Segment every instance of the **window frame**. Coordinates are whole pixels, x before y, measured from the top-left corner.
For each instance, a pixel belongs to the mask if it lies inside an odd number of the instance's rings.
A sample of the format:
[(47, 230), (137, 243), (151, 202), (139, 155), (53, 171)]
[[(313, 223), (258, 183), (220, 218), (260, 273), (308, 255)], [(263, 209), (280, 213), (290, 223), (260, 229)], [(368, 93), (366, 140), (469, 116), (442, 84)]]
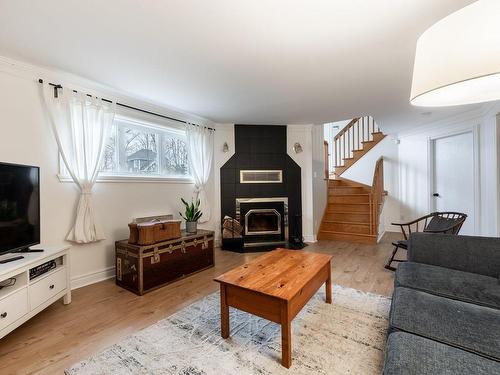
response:
[[(162, 132), (167, 132), (185, 138), (186, 134), (183, 124), (151, 115), (128, 111), (117, 112), (114, 119), (121, 122), (130, 123), (130, 126), (155, 130), (159, 132), (158, 151), (158, 167), (161, 171), (162, 165), (161, 149), (163, 146), (163, 136)], [(135, 182), (169, 183), (194, 184), (195, 182), (192, 174), (184, 176), (178, 176), (138, 174), (112, 173), (105, 172), (100, 172), (96, 182), (101, 183), (109, 182), (112, 183)], [(74, 182), (69, 174), (64, 173), (65, 167), (64, 162), (59, 154), (58, 179), (62, 182)]]

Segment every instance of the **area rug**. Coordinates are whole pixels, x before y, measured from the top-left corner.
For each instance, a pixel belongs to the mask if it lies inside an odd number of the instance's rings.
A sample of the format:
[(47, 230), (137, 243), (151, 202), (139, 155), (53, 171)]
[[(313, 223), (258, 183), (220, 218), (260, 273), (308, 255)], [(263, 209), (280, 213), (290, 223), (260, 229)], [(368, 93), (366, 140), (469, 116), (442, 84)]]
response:
[(384, 346), (388, 324), (389, 298), (333, 285), (333, 301), (331, 305), (325, 303), (324, 287), (315, 295), (292, 322), (292, 367), (288, 370), (280, 365), (281, 353), (281, 337), (279, 325), (235, 309), (230, 310), (231, 339), (224, 340), (220, 336), (219, 294), (215, 293), (193, 304), (173, 315), (143, 330), (75, 365), (65, 372), (69, 375), (100, 374), (129, 374), (216, 375), (325, 374), (379, 374), (382, 367)]

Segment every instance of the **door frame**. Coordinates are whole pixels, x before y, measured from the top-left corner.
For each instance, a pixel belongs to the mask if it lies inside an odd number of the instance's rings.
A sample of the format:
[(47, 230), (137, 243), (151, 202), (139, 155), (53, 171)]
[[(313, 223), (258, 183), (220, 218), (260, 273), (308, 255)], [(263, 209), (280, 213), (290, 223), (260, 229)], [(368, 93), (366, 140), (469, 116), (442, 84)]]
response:
[(428, 202), (429, 213), (435, 211), (435, 201), (432, 195), (434, 187), (435, 179), (434, 161), (435, 157), (435, 142), (436, 140), (463, 134), (471, 133), (473, 138), (473, 169), (472, 174), (473, 178), (474, 220), (473, 226), (475, 235), (480, 235), (480, 229), (481, 206), (480, 197), (480, 169), (479, 146), (479, 124), (477, 124), (472, 126), (466, 127), (459, 130), (446, 132), (436, 135), (428, 137)]

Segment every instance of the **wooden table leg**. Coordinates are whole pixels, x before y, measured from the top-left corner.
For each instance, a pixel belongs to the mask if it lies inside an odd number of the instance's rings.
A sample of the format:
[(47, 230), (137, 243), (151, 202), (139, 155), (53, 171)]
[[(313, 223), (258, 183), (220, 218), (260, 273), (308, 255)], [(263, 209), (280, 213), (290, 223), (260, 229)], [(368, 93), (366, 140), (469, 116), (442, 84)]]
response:
[(290, 368), (292, 361), (292, 345), (291, 326), (291, 322), (290, 315), (288, 309), (288, 303), (283, 302), (281, 309), (281, 324), (282, 346), (282, 366), (287, 367), (285, 368)]
[(326, 297), (326, 303), (331, 304), (332, 302), (332, 294), (331, 275), (331, 266), (330, 261), (327, 266), (328, 268), (328, 277), (325, 283)]
[(225, 339), (229, 337), (230, 328), (229, 321), (229, 308), (227, 304), (226, 293), (226, 286), (222, 284), (220, 286), (220, 293), (221, 315), (221, 337)]

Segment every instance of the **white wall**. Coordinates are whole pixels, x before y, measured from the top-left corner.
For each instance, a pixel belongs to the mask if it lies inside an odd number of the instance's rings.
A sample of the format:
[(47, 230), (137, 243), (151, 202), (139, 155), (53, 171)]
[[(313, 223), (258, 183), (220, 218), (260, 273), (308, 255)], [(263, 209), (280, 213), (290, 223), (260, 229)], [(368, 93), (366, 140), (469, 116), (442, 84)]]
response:
[(312, 170), (313, 178), (312, 182), (313, 186), (313, 231), (315, 236), (317, 235), (327, 203), (327, 181), (325, 181), (324, 145), (324, 125), (314, 125), (312, 132), (312, 140), (313, 144), (312, 157)]
[[(62, 243), (70, 228), (78, 196), (77, 188), (71, 183), (61, 183), (57, 177), (58, 169), (58, 155), (57, 146), (50, 128), (44, 116), (38, 94), (38, 79), (40, 74), (49, 74), (43, 70), (38, 71), (34, 68), (26, 69), (4, 64), (0, 60), (0, 121), (2, 132), (0, 140), (0, 161), (36, 165), (41, 167), (41, 231), (42, 243), (51, 244)], [(179, 202), (180, 197), (191, 197), (194, 184), (178, 183), (129, 182), (125, 183), (96, 183), (94, 197), (96, 210), (105, 232), (106, 240), (94, 244), (76, 245), (71, 249), (73, 285), (77, 287), (114, 275), (114, 241), (128, 237), (128, 222), (135, 217), (170, 213), (179, 218), (178, 211), (182, 208)], [(121, 96), (120, 101), (148, 109), (161, 110), (146, 103)], [(208, 191), (209, 196), (215, 196), (214, 179), (209, 182)], [(216, 214), (213, 219), (202, 227), (214, 229)], [(52, 72), (52, 82), (61, 82), (58, 74)], [(222, 135), (216, 134), (217, 143)], [(69, 82), (68, 76), (64, 75), (65, 82)], [(216, 154), (216, 161), (221, 156)], [(214, 206), (214, 214), (218, 210)]]
[(384, 157), (384, 188), (388, 193), (385, 199), (384, 206), (381, 215), (379, 233), (382, 234), (386, 231), (398, 231), (398, 227), (391, 226), (391, 222), (396, 222), (400, 220), (399, 183), (399, 161), (398, 152), (399, 148), (392, 136), (387, 136), (373, 148), (345, 172), (343, 173), (341, 177), (362, 183), (371, 186), (373, 181), (373, 177), (376, 163), (380, 157)]
[[(401, 220), (409, 220), (425, 214), (431, 211), (430, 190), (430, 162), (429, 147), (430, 139), (464, 131), (475, 131), (478, 138), (478, 187), (477, 198), (478, 202), (476, 216), (478, 221), (476, 235), (496, 235), (500, 234), (498, 215), (499, 199), (498, 148), (497, 139), (499, 125), (496, 120), (496, 115), (500, 110), (500, 104), (493, 104), (479, 111), (471, 111), (443, 121), (435, 122), (406, 133), (400, 135), (399, 157), (400, 169), (400, 186)], [(467, 173), (473, 178), (473, 171), (463, 170), (456, 173)], [(470, 196), (463, 199), (472, 199)]]
[[(302, 217), (303, 237), (306, 242), (315, 242), (313, 200), (313, 182), (312, 159), (313, 150), (312, 137), (312, 133), (313, 125), (287, 125), (287, 154), (301, 167), (302, 193)], [(301, 144), (303, 152), (296, 154), (292, 146), (297, 142)]]
[[(216, 244), (220, 246), (221, 236), (221, 202), (220, 179), (220, 168), (234, 155), (235, 151), (234, 124), (218, 124), (216, 127), (217, 130), (215, 134), (214, 147), (215, 147), (214, 154), (214, 164), (213, 175), (214, 185), (213, 214), (214, 226), (216, 233)], [(223, 152), (223, 146), (226, 141), (229, 147), (228, 152)]]

